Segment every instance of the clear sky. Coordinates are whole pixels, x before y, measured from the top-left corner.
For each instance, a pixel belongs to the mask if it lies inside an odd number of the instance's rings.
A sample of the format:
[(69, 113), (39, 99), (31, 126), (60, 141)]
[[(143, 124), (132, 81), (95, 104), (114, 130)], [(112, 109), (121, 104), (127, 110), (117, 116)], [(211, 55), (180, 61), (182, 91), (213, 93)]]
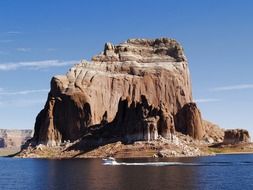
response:
[(192, 81), (194, 98), (198, 103), (204, 118), (218, 124), (223, 128), (248, 128), (253, 135), (252, 109), (253, 105), (253, 30), (253, 1), (249, 0), (153, 0), (86, 0), (5, 0), (0, 2), (0, 128), (33, 128), (36, 115), (43, 107), (47, 97), (51, 76), (58, 74), (65, 74), (73, 62), (83, 59), (89, 60), (91, 56), (101, 51), (105, 42), (119, 43), (129, 38), (145, 38), (168, 37), (177, 39), (184, 47), (185, 53), (188, 58)]

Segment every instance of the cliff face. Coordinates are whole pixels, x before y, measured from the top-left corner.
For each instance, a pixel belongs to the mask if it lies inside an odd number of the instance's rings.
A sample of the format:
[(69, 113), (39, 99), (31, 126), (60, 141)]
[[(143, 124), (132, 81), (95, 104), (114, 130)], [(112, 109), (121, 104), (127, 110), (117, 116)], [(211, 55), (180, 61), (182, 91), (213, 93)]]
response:
[(177, 112), (176, 117), (176, 124), (175, 126), (177, 130), (185, 134), (187, 134), (191, 136), (196, 139), (200, 139), (204, 136), (204, 132), (201, 114), (197, 107), (195, 103), (187, 103)]
[(223, 142), (224, 138), (224, 129), (221, 128), (217, 125), (205, 120), (202, 121), (205, 129), (205, 133), (204, 140), (212, 144), (213, 143), (219, 143)]
[(7, 148), (18, 147), (20, 148), (28, 139), (32, 138), (32, 135), (33, 131), (31, 130), (14, 130), (0, 129), (0, 148)]
[(74, 141), (96, 130), (100, 130), (102, 136), (120, 138), (127, 141), (144, 140), (151, 140), (156, 139), (158, 135), (168, 138), (175, 130), (191, 136), (197, 139), (201, 139), (205, 134), (203, 127), (201, 115), (196, 105), (192, 101), (191, 85), (187, 61), (182, 48), (179, 43), (172, 39), (163, 38), (154, 40), (140, 39), (131, 39), (125, 42), (115, 46), (109, 43), (105, 44), (104, 51), (100, 54), (93, 57), (91, 62), (83, 61), (71, 68), (66, 75), (53, 77), (51, 81), (51, 87), (45, 107), (37, 116), (35, 126), (35, 131), (33, 139), (37, 145), (39, 143), (50, 145), (56, 145), (66, 140)]
[(248, 131), (244, 129), (227, 129), (229, 130), (225, 130), (225, 132), (223, 144), (230, 144), (245, 143), (249, 143), (250, 141), (250, 136)]

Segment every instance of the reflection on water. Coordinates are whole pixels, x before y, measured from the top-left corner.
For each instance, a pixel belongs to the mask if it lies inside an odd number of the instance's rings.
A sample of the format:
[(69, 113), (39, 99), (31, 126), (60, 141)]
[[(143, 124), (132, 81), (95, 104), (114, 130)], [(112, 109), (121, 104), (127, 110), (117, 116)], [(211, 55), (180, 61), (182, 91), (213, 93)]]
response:
[[(93, 189), (119, 189), (123, 190), (134, 189), (253, 189), (252, 181), (253, 177), (253, 155), (219, 155), (221, 156), (192, 158), (156, 159), (117, 159), (119, 165), (103, 165), (102, 159), (86, 159), (64, 160), (28, 159), (16, 159), (4, 158), (0, 159), (0, 189), (24, 189), (28, 190), (33, 189)], [(154, 161), (157, 163), (149, 163)]]

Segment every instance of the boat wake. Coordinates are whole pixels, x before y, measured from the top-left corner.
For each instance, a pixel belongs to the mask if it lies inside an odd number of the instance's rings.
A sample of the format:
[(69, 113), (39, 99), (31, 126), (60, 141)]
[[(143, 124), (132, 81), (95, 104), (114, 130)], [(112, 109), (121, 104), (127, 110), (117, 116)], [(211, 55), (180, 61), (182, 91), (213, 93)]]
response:
[(118, 162), (112, 157), (107, 158), (103, 159), (104, 165), (118, 165), (135, 166), (173, 166), (188, 165), (190, 166), (199, 165), (199, 163), (191, 163), (175, 162), (133, 162), (135, 163), (129, 162)]
[(106, 162), (102, 163), (105, 165), (119, 165), (134, 166), (169, 166), (184, 165), (195, 165), (194, 163), (190, 163), (174, 162), (137, 162), (133, 163), (125, 162), (119, 162), (115, 161), (114, 163), (110, 163)]
[(134, 166), (225, 166), (240, 165), (244, 165), (248, 164), (249, 165), (253, 165), (253, 162), (195, 162), (197, 163), (191, 162), (192, 163), (188, 162), (118, 162), (113, 158), (109, 157), (111, 158), (103, 159), (104, 162), (103, 165), (117, 165)]

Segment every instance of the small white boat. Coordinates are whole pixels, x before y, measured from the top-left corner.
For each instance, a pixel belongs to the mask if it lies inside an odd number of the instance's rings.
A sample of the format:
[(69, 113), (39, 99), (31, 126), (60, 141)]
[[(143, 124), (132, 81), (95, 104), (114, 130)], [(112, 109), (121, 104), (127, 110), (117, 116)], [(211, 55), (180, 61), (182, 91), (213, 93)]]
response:
[(112, 157), (108, 157), (108, 158), (101, 159), (103, 160), (105, 165), (117, 165), (118, 164), (116, 160), (114, 160), (116, 159)]

